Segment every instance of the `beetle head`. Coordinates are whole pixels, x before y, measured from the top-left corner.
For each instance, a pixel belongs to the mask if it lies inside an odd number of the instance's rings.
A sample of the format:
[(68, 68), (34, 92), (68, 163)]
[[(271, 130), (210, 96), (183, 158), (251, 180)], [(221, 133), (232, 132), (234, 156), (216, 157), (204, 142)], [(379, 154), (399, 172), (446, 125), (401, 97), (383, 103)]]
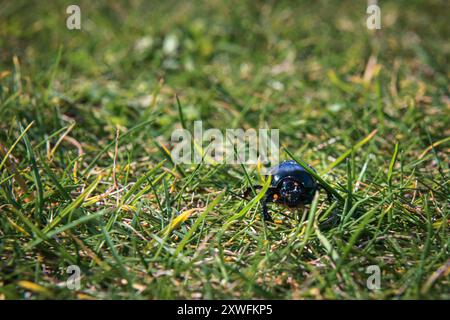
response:
[(297, 207), (305, 202), (305, 191), (301, 183), (295, 179), (289, 177), (282, 180), (279, 184), (278, 188), (280, 196), (280, 202), (284, 204), (289, 207)]

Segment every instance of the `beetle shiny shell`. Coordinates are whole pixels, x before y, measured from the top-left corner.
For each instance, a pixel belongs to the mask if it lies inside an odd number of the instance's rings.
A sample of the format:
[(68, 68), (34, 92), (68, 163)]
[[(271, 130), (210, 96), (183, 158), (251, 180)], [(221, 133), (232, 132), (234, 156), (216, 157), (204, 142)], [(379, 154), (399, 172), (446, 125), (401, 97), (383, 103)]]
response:
[(292, 160), (284, 161), (275, 167), (271, 168), (269, 172), (272, 178), (270, 187), (262, 201), (263, 218), (268, 221), (272, 221), (267, 209), (267, 203), (274, 202), (292, 208), (298, 207), (312, 202), (316, 191), (318, 190), (319, 186), (313, 177), (299, 164)]
[[(270, 175), (272, 176), (271, 187), (279, 191), (278, 200), (290, 207), (295, 207), (302, 204), (307, 204), (311, 203), (318, 186), (313, 177), (301, 166), (294, 161), (291, 160), (283, 162), (277, 166), (273, 167), (270, 171)], [(292, 197), (292, 201), (288, 200)]]

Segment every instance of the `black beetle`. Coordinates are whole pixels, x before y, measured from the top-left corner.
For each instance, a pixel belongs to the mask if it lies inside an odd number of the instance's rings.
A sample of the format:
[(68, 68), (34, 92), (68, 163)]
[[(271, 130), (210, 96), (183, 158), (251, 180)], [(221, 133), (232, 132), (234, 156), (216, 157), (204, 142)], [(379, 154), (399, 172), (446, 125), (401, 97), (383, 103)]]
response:
[[(321, 186), (303, 167), (293, 160), (287, 160), (289, 161), (284, 161), (270, 169), (269, 173), (272, 179), (269, 188), (264, 196), (262, 200), (262, 208), (263, 220), (270, 222), (274, 222), (268, 212), (267, 204), (271, 202), (284, 205), (290, 208), (294, 208), (311, 203), (316, 193), (321, 187)], [(330, 193), (327, 198), (331, 198)], [(261, 186), (256, 186), (254, 187), (261, 188)], [(310, 168), (315, 171), (311, 166)]]

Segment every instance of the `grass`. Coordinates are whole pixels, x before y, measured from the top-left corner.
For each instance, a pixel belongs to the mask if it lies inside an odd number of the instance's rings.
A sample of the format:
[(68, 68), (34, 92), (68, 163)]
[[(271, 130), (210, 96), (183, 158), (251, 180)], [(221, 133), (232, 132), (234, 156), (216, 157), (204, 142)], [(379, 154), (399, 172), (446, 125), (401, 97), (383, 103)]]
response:
[[(0, 299), (171, 299), (175, 298), (384, 299), (449, 299), (449, 157), (448, 26), (446, 1), (403, 1), (381, 2), (382, 30), (370, 31), (365, 26), (366, 4), (349, 1), (304, 1), (294, 5), (288, 1), (248, 2), (194, 1), (190, 3), (130, 1), (105, 4), (81, 1), (82, 31), (69, 31), (65, 26), (65, 1), (44, 2), (20, 1), (0, 2)], [(323, 191), (310, 206), (290, 212), (284, 207), (270, 207), (278, 223), (265, 225), (260, 216), (260, 192), (246, 200), (238, 196), (252, 183), (260, 183), (256, 167), (223, 165), (174, 165), (168, 153), (172, 130), (183, 127), (192, 130), (194, 120), (202, 120), (209, 128), (279, 128), (282, 158), (311, 164), (337, 200), (329, 204)], [(65, 286), (68, 265), (78, 265), (81, 270), (81, 287), (74, 291)], [(368, 290), (366, 269), (373, 264), (381, 269), (381, 290)], [(323, 224), (331, 217), (337, 217), (333, 224)]]

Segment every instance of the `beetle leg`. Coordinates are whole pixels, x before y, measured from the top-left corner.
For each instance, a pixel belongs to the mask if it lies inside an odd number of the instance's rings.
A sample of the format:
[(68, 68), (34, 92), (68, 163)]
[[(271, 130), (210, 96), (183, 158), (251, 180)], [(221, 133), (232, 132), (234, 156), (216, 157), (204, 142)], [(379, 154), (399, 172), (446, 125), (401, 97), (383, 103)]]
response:
[[(273, 222), (273, 220), (269, 214), (268, 211), (267, 203), (272, 202), (273, 198), (273, 192), (270, 187), (269, 189), (261, 201), (262, 205), (262, 212), (263, 220), (267, 222)], [(253, 189), (260, 189), (263, 187), (260, 185), (254, 185), (252, 189), (252, 187), (248, 187), (242, 196), (246, 198), (249, 196)]]
[(255, 185), (251, 187), (247, 187), (247, 188), (242, 195), (242, 197), (247, 198), (253, 190), (260, 189), (263, 187), (260, 185)]
[(266, 195), (263, 200), (262, 203), (262, 210), (263, 220), (267, 222), (272, 222), (273, 224), (273, 219), (271, 217), (268, 212), (267, 203), (271, 200), (269, 200), (270, 198)]
[(276, 192), (274, 188), (269, 188), (262, 200), (262, 209), (263, 219), (264, 221), (273, 223), (274, 222), (272, 218), (268, 212), (268, 209), (267, 204), (271, 202), (273, 202), (273, 197), (275, 193)]

